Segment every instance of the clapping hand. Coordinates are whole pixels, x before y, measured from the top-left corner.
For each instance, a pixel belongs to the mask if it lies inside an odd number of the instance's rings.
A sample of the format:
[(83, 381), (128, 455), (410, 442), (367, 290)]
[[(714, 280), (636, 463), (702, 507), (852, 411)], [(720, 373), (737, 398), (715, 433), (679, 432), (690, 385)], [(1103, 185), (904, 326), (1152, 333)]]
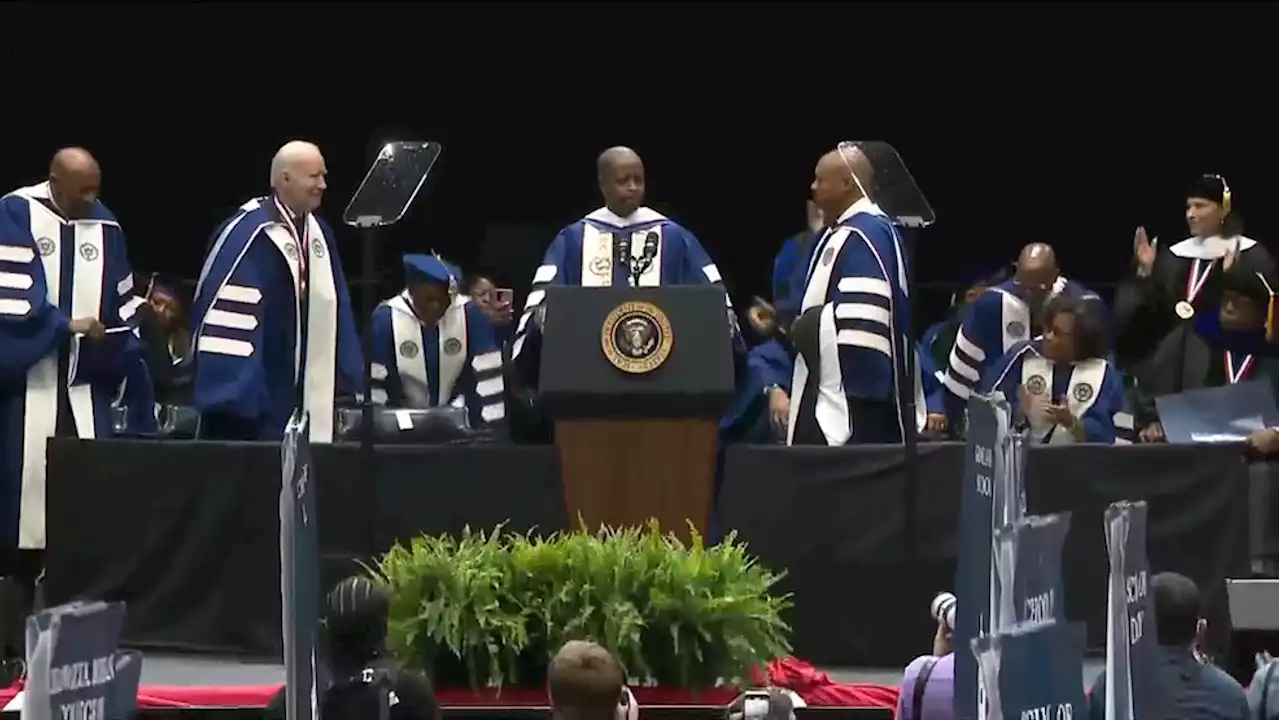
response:
[(1144, 274), (1150, 271), (1153, 266), (1157, 256), (1158, 237), (1149, 239), (1145, 228), (1140, 226), (1135, 230), (1134, 239), (1134, 256), (1140, 269)]
[(1075, 427), (1077, 419), (1068, 406), (1064, 403), (1051, 403), (1045, 407), (1045, 413), (1050, 421), (1069, 430)]

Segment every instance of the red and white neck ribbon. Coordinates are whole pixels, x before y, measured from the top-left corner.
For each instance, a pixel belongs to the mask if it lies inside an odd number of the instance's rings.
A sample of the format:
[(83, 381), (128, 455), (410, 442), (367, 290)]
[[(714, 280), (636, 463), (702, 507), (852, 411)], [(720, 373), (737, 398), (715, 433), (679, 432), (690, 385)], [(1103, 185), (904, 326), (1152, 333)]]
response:
[[(1186, 301), (1193, 304), (1205, 285), (1213, 269), (1215, 260), (1209, 260), (1203, 261), (1199, 258), (1195, 258), (1191, 266), (1186, 285)], [(1203, 272), (1200, 270), (1203, 262)]]
[(1233, 358), (1233, 354), (1229, 351), (1224, 351), (1224, 357), (1227, 383), (1234, 385), (1241, 381), (1246, 376), (1254, 361), (1254, 356), (1250, 354), (1244, 356), (1238, 368), (1234, 365)]
[[(305, 270), (309, 260), (309, 224), (305, 218), (300, 218), (293, 213), (277, 198), (273, 198), (280, 215), (284, 220), (283, 224), (298, 246), (299, 268)], [(305, 290), (305, 273), (299, 277), (300, 288)], [(301, 220), (301, 236), (297, 226)]]

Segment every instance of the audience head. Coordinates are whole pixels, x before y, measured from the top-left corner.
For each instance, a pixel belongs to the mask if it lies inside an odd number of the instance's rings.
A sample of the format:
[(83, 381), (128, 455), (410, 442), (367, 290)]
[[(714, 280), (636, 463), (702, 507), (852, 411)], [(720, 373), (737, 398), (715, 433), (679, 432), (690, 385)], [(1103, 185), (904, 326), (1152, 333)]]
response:
[(466, 285), (466, 294), (475, 301), (482, 304), (492, 303), (494, 300), (494, 293), (496, 289), (496, 285), (490, 277), (482, 274), (472, 274)]
[(1265, 329), (1269, 339), (1275, 322), (1276, 298), (1274, 279), (1268, 279), (1264, 273), (1255, 271), (1241, 263), (1224, 273), (1224, 284), (1219, 310), (1219, 318), (1222, 329), (1237, 332), (1247, 332)]
[(627, 147), (617, 146), (606, 150), (598, 157), (597, 168), (598, 185), (607, 209), (622, 218), (626, 218), (634, 214), (645, 202), (645, 170), (640, 157), (635, 151)]
[(1209, 174), (1202, 176), (1196, 180), (1186, 194), (1186, 217), (1189, 229), (1194, 236), (1204, 238), (1215, 236), (1231, 237), (1239, 234), (1243, 229), (1239, 221), (1239, 216), (1232, 211), (1231, 189), (1223, 177)]
[(284, 205), (293, 212), (303, 214), (316, 210), (320, 205), (327, 186), (327, 170), (324, 158), (319, 148), (312, 143), (303, 141), (291, 141), (280, 148), (272, 160), (270, 184), (273, 191)]
[(77, 147), (68, 147), (58, 151), (51, 161), (48, 179), (51, 199), (56, 207), (70, 220), (88, 218), (99, 196), (101, 185), (101, 173), (98, 163), (87, 150)]
[(146, 299), (163, 328), (167, 330), (175, 329), (183, 325), (185, 310), (176, 290), (172, 285), (153, 274), (147, 285)]
[(1014, 276), (1015, 290), (1028, 304), (1034, 312), (1041, 308), (1052, 294), (1060, 274), (1055, 252), (1050, 245), (1043, 243), (1033, 243), (1024, 247), (1018, 258)]
[(622, 667), (607, 650), (594, 642), (575, 640), (565, 644), (552, 660), (548, 670), (548, 687), (553, 717), (559, 720), (618, 720), (619, 711), (624, 702), (624, 679)]
[(458, 293), (457, 270), (437, 256), (424, 254), (410, 254), (404, 256), (403, 261), (407, 289), (415, 312), (422, 323), (427, 326), (434, 326), (449, 308)]
[(1057, 295), (1049, 301), (1044, 312), (1044, 355), (1056, 363), (1070, 363), (1085, 360), (1105, 357), (1108, 350), (1108, 337), (1106, 327), (1101, 315), (1099, 301), (1095, 298), (1085, 298)]
[(385, 590), (366, 577), (352, 576), (338, 583), (326, 597), (323, 611), (330, 656), (338, 666), (364, 665), (382, 654), (386, 639), (389, 598)]
[(1172, 572), (1164, 572), (1152, 576), (1150, 584), (1156, 620), (1158, 645), (1165, 646), (1190, 647), (1196, 643), (1205, 626), (1202, 616), (1203, 603), (1201, 594), (1196, 583), (1186, 576)]

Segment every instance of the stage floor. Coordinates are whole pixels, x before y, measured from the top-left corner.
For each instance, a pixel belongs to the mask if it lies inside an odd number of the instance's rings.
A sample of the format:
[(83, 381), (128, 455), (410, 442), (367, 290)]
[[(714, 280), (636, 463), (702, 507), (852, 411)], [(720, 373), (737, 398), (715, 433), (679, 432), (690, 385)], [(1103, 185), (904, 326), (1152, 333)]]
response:
[[(279, 664), (236, 659), (236, 658), (144, 653), (142, 683), (148, 685), (188, 687), (211, 687), (252, 686), (280, 684), (284, 683), (284, 667)], [(838, 683), (861, 683), (894, 686), (900, 685), (902, 673), (901, 668), (820, 668)], [(1085, 659), (1083, 678), (1086, 687), (1090, 686), (1104, 666), (1102, 659)]]

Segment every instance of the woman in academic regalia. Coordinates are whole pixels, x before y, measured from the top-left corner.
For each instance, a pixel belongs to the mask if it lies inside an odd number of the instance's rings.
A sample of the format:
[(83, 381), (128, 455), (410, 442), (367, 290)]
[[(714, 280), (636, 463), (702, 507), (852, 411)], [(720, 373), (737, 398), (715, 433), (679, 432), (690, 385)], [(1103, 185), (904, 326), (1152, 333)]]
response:
[[(1238, 259), (1228, 255), (1224, 262), (1228, 269), (1224, 272), (1220, 306), (1213, 312), (1198, 313), (1193, 321), (1179, 325), (1158, 344), (1148, 361), (1136, 368), (1135, 408), (1140, 440), (1148, 442), (1163, 441), (1164, 435), (1155, 407), (1155, 398), (1199, 388), (1215, 387), (1258, 379), (1270, 379), (1273, 399), (1278, 385), (1277, 346), (1274, 331), (1276, 306), (1274, 270), (1256, 267), (1261, 257), (1243, 255)], [(1275, 429), (1270, 429), (1251, 439), (1250, 444), (1267, 454), (1275, 453)]]
[(1274, 273), (1274, 262), (1263, 245), (1243, 235), (1241, 216), (1233, 209), (1232, 191), (1225, 179), (1217, 175), (1204, 175), (1193, 184), (1186, 196), (1186, 217), (1191, 236), (1166, 248), (1160, 248), (1157, 238), (1149, 238), (1141, 226), (1135, 233), (1133, 272), (1118, 286), (1115, 302), (1116, 356), (1124, 366), (1135, 364), (1147, 358), (1161, 340), (1180, 324), (1190, 322), (1201, 312), (1216, 313), (1222, 289), (1222, 260), (1230, 250), (1259, 268), (1268, 268), (1269, 275)]
[(986, 394), (1003, 394), (1017, 423), (1026, 429), (1033, 443), (1052, 445), (1086, 443), (1121, 444), (1131, 442), (1133, 421), (1128, 409), (1122, 379), (1107, 358), (1107, 329), (1097, 303), (1078, 297), (1059, 295), (1050, 300), (1044, 312), (1045, 335), (1014, 345), (983, 379), (981, 389)]

